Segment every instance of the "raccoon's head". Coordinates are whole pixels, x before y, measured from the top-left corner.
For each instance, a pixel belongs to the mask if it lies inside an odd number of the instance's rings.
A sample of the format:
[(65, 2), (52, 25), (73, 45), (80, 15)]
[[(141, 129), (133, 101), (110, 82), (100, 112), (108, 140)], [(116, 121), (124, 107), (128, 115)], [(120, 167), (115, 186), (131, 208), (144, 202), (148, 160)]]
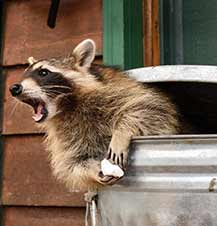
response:
[(80, 43), (73, 51), (69, 56), (61, 60), (54, 59), (44, 60), (36, 60), (32, 57), (28, 58), (29, 66), (25, 71), (23, 80), (20, 83), (14, 84), (10, 87), (10, 93), (20, 101), (29, 105), (33, 107), (34, 113), (33, 118), (37, 123), (42, 122), (51, 118), (55, 116), (59, 111), (57, 104), (57, 100), (73, 92), (76, 87), (84, 85), (90, 86), (97, 82), (94, 78), (89, 72), (89, 68), (91, 64), (94, 59), (95, 53), (95, 44), (92, 40), (88, 39)]

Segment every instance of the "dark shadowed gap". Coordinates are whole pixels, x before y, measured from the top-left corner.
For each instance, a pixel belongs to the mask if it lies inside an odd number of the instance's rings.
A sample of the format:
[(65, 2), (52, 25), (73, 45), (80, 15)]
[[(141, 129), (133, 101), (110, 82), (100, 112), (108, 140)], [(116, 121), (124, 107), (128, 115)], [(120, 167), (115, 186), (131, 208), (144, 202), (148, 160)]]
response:
[(213, 83), (195, 82), (164, 82), (160, 83), (153, 83), (153, 86), (157, 86), (159, 88), (164, 92), (167, 92), (172, 97), (174, 102), (177, 104), (182, 117), (193, 126), (193, 134), (217, 134), (217, 100), (216, 102), (217, 96), (217, 84)]

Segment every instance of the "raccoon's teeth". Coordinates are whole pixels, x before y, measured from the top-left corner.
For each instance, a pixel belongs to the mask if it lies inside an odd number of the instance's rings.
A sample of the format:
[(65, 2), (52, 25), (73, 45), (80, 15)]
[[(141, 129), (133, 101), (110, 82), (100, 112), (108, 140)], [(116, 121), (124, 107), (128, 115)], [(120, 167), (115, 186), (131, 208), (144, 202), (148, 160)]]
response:
[(42, 109), (43, 111), (43, 107), (40, 103), (37, 107), (36, 112), (32, 117), (37, 123), (39, 121), (43, 118)]
[(40, 114), (35, 114), (35, 115), (31, 117), (37, 122), (41, 120), (43, 116), (42, 114), (38, 115)]

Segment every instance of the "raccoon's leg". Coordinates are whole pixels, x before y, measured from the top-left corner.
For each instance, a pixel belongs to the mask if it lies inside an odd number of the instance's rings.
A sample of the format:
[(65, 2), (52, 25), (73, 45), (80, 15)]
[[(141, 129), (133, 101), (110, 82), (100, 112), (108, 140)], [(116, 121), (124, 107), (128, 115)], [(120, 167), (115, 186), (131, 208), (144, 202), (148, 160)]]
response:
[(113, 163), (118, 165), (122, 168), (126, 168), (128, 156), (129, 149), (129, 145), (131, 140), (132, 134), (126, 131), (127, 132), (120, 131), (116, 130), (118, 131), (114, 131), (109, 147), (107, 158), (109, 160)]

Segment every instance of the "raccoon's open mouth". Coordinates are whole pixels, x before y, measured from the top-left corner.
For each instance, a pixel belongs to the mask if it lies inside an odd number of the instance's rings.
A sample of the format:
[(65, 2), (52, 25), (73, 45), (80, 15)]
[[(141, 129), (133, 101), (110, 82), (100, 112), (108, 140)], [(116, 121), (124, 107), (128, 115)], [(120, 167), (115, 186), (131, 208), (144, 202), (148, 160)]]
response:
[(38, 123), (43, 121), (48, 115), (48, 111), (46, 107), (45, 102), (39, 99), (31, 99), (33, 98), (29, 99), (21, 100), (25, 103), (28, 104), (33, 107), (34, 111), (34, 115), (31, 117), (35, 120), (34, 121)]

